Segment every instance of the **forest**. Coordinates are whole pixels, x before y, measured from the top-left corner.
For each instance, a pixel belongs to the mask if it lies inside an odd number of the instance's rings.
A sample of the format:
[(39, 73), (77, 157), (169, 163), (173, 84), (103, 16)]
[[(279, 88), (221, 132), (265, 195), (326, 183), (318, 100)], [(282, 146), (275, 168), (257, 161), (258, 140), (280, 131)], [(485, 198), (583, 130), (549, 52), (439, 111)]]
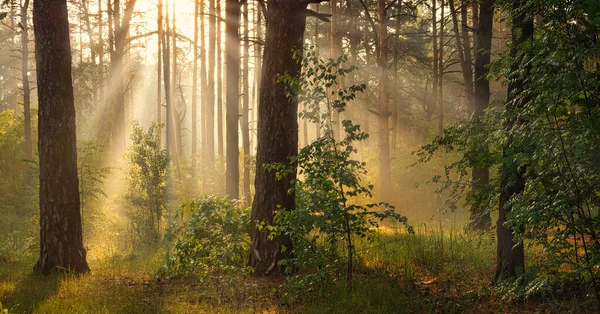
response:
[(599, 313), (600, 305), (600, 1), (589, 0), (1, 0), (0, 9), (0, 314), (28, 313)]

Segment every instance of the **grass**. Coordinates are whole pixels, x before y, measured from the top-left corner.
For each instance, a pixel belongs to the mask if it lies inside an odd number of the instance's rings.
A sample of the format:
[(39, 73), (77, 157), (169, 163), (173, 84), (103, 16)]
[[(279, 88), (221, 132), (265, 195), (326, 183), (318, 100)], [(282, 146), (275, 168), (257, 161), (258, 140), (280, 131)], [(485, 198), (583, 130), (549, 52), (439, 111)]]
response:
[(103, 256), (89, 256), (92, 272), (79, 277), (66, 275), (51, 277), (38, 277), (29, 274), (36, 260), (32, 257), (15, 262), (0, 264), (0, 302), (12, 313), (588, 313), (594, 313), (593, 301), (570, 298), (554, 300), (507, 301), (489, 285), (494, 269), (495, 246), (493, 240), (485, 236), (479, 237), (456, 230), (437, 229), (428, 231), (420, 230), (414, 236), (384, 229), (376, 242), (359, 241), (357, 245), (358, 265), (355, 275), (354, 289), (348, 292), (342, 280), (312, 292), (298, 291), (299, 298), (291, 303), (280, 303), (281, 293), (277, 288), (284, 282), (285, 278), (238, 278), (229, 284), (207, 285), (189, 280), (156, 280), (153, 272), (163, 262), (164, 250), (149, 250), (127, 255)]

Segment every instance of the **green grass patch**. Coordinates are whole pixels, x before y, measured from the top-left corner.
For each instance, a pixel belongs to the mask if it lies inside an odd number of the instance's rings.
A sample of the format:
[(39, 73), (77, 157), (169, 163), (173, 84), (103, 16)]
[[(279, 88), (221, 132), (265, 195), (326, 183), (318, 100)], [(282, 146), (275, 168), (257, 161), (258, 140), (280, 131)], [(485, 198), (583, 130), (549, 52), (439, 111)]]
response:
[(255, 278), (238, 278), (232, 283), (202, 283), (192, 280), (179, 280), (155, 279), (155, 271), (164, 262), (165, 251), (161, 249), (147, 250), (133, 254), (121, 254), (110, 256), (89, 256), (91, 273), (79, 277), (66, 275), (50, 277), (39, 277), (30, 274), (35, 262), (34, 257), (24, 258), (16, 262), (0, 264), (0, 302), (11, 313), (282, 313), (540, 313), (594, 313), (593, 298), (581, 299), (506, 301), (489, 285), (494, 271), (495, 244), (492, 238), (467, 234), (460, 230), (418, 230), (413, 236), (387, 229), (381, 232), (377, 241), (357, 243), (358, 266), (355, 271), (355, 286), (350, 292), (342, 278), (312, 291), (297, 291), (296, 297), (283, 303), (285, 291), (278, 287), (286, 281), (283, 277)]

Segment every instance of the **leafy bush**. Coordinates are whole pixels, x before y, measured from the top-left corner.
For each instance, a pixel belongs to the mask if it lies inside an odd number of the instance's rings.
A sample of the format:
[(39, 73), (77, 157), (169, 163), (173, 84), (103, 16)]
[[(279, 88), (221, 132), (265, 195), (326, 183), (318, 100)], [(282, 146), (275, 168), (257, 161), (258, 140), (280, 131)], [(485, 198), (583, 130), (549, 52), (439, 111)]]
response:
[[(355, 255), (354, 237), (364, 238), (374, 234), (372, 228), (378, 228), (378, 221), (388, 218), (393, 218), (405, 224), (407, 219), (395, 212), (393, 207), (386, 203), (373, 202), (372, 185), (365, 185), (362, 179), (366, 174), (365, 163), (352, 158), (357, 152), (354, 144), (369, 137), (349, 120), (342, 121), (343, 134), (334, 134), (335, 126), (332, 116), (334, 111), (340, 113), (344, 111), (348, 102), (352, 101), (367, 87), (363, 84), (340, 87), (339, 83), (340, 79), (355, 70), (355, 67), (344, 67), (345, 57), (325, 61), (318, 58), (314, 50), (306, 49), (304, 57), (298, 60), (302, 63), (303, 73), (299, 81), (287, 75), (281, 77), (281, 81), (289, 86), (288, 97), (297, 97), (307, 110), (300, 114), (301, 117), (319, 125), (321, 136), (302, 149), (292, 161), (298, 165), (299, 178), (295, 183), (297, 202), (296, 211), (278, 211), (275, 218), (277, 231), (290, 236), (293, 242), (292, 259), (282, 261), (289, 272), (297, 268), (314, 271), (295, 276), (295, 288), (307, 289), (319, 282), (329, 281), (344, 264), (347, 283), (351, 289)], [(268, 166), (281, 178), (288, 171), (293, 171), (281, 165)], [(340, 253), (345, 254), (345, 259), (340, 259)]]
[(136, 121), (133, 125), (133, 132), (131, 136), (132, 142), (128, 152), (127, 187), (124, 197), (127, 203), (126, 213), (130, 221), (131, 229), (135, 242), (144, 242), (155, 243), (160, 239), (161, 225), (165, 211), (166, 195), (166, 183), (169, 159), (165, 150), (161, 148), (160, 142), (161, 134), (161, 126), (154, 123), (149, 127), (148, 131), (144, 131)]
[(0, 260), (12, 260), (24, 254), (33, 252), (36, 247), (38, 235), (37, 229), (38, 205), (37, 163), (27, 159), (23, 146), (24, 142), (24, 124), (23, 117), (10, 110), (0, 112)]
[(217, 280), (222, 281), (226, 279), (248, 274), (250, 270), (245, 264), (250, 244), (250, 211), (239, 202), (213, 196), (182, 204), (177, 215), (179, 219), (185, 221), (180, 227), (175, 226), (174, 231), (177, 241), (165, 264), (157, 271), (160, 277), (181, 278), (191, 277), (203, 281)]

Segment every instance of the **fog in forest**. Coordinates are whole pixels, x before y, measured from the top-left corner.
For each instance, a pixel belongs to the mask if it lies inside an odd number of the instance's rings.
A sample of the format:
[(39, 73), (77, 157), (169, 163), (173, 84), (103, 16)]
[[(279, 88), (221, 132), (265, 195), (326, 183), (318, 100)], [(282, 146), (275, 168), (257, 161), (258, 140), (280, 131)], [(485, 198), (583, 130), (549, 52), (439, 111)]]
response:
[(598, 165), (600, 112), (597, 39), (600, 29), (598, 5), (582, 2), (465, 0), (252, 0), (6, 0), (0, 11), (0, 313), (110, 312), (229, 313), (401, 313), (596, 312), (600, 302), (599, 184)]

